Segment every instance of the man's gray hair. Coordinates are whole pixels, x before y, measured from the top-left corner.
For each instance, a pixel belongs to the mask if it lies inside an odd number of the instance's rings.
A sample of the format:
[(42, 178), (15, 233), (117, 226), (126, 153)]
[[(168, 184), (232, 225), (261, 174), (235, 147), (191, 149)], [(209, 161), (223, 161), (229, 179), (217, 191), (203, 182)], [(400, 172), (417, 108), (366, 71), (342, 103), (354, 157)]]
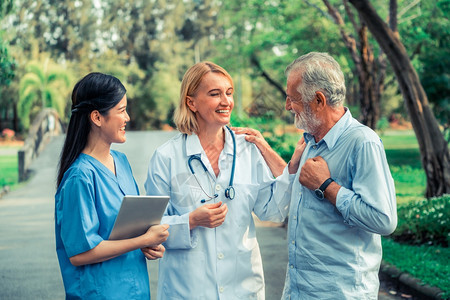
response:
[(311, 52), (296, 59), (286, 68), (285, 73), (287, 77), (293, 71), (300, 71), (298, 76), (302, 76), (301, 82), (297, 89), (301, 96), (303, 102), (309, 102), (313, 100), (316, 91), (321, 91), (325, 96), (329, 105), (332, 107), (337, 107), (343, 104), (346, 94), (345, 79), (342, 71), (336, 60), (327, 53)]

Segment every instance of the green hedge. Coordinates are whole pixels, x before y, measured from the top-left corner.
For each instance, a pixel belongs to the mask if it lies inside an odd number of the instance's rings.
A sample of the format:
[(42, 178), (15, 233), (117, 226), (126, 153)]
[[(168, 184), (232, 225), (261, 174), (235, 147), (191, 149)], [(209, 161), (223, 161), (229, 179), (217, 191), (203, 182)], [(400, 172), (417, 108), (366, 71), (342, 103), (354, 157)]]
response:
[(436, 244), (447, 248), (450, 240), (450, 195), (446, 195), (438, 198), (427, 199), (398, 206), (398, 225), (396, 230), (391, 236), (394, 240), (402, 243), (406, 243), (414, 245), (427, 244)]

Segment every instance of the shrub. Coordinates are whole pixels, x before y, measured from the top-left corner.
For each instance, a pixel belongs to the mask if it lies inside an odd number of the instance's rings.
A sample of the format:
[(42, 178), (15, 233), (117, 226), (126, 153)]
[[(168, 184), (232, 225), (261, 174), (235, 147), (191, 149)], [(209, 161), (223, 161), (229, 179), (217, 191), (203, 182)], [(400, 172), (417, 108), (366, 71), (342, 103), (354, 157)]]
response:
[(389, 122), (387, 118), (386, 117), (382, 117), (377, 121), (376, 126), (377, 130), (381, 133), (379, 134), (384, 134), (384, 133), (389, 127)]
[(398, 216), (398, 224), (397, 228), (391, 237), (398, 242), (406, 243), (414, 245), (427, 244), (433, 244), (440, 245), (447, 248), (450, 240), (450, 195), (441, 196), (443, 197), (422, 200), (399, 206), (397, 210)]

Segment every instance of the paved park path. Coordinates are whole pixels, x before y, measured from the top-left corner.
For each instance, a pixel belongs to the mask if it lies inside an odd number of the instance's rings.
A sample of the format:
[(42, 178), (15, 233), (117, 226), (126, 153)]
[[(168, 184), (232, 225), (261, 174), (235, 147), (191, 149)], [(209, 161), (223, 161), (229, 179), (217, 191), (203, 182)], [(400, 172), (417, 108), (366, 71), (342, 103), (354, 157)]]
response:
[[(32, 164), (33, 175), (28, 181), (0, 199), (0, 299), (10, 300), (21, 299), (64, 299), (64, 290), (55, 250), (54, 227), (54, 201), (56, 169), (63, 141), (63, 136), (58, 136), (53, 139), (43, 152)], [(266, 284), (266, 300), (273, 300), (280, 299), (284, 282), (285, 270), (287, 263), (286, 230), (273, 224), (263, 222), (257, 224), (257, 234), (262, 253)], [(127, 155), (142, 194), (145, 192), (143, 185), (145, 181), (148, 163), (156, 147), (173, 136), (174, 132), (153, 131), (141, 132), (127, 132), (127, 143), (119, 145), (114, 145), (113, 148), (123, 152)], [(152, 298), (156, 300), (157, 262), (149, 261), (148, 265)], [(381, 291), (379, 299), (391, 299), (385, 292)]]

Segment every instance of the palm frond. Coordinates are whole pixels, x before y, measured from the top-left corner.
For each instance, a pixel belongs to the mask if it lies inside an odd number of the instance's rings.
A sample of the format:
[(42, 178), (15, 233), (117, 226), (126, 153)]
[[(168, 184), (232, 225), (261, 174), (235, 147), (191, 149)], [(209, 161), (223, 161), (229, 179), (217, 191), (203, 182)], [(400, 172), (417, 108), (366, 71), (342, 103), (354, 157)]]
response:
[(26, 69), (28, 73), (34, 74), (39, 78), (41, 82), (45, 84), (46, 80), (47, 79), (43, 69), (39, 64), (35, 63), (31, 63), (27, 65)]
[(64, 83), (66, 88), (70, 86), (70, 80), (68, 75), (66, 74), (68, 73), (60, 72), (53, 72), (49, 74), (47, 80), (48, 84), (50, 84), (56, 81), (60, 81)]

